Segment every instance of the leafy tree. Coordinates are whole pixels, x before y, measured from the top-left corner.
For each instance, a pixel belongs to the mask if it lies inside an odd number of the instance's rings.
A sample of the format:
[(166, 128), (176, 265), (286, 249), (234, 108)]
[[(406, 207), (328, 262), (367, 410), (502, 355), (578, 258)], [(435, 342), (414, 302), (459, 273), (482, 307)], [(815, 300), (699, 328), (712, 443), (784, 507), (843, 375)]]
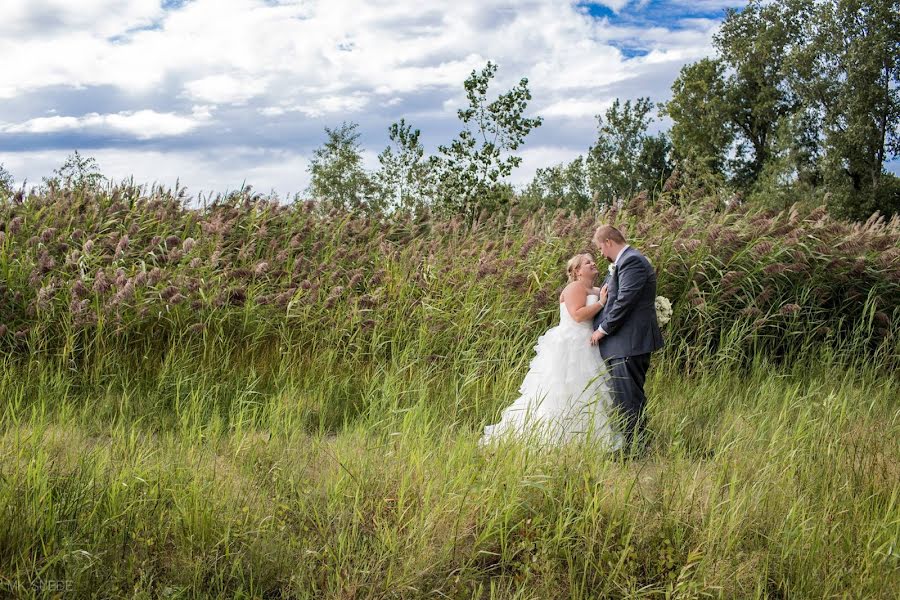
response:
[(623, 105), (617, 98), (603, 116), (598, 115), (598, 137), (596, 142), (589, 150), (587, 165), (589, 184), (595, 200), (600, 206), (609, 205), (619, 200), (627, 200), (639, 191), (645, 190), (651, 192), (657, 185), (661, 185), (671, 171), (667, 156), (670, 144), (664, 135), (650, 136), (646, 132), (653, 119), (650, 115), (653, 105), (648, 98), (639, 98), (633, 103), (627, 99)]
[(796, 0), (801, 8), (808, 44), (795, 55), (795, 84), (810, 111), (820, 116), (825, 181), (835, 201), (834, 208), (848, 216), (863, 219), (875, 210), (892, 211), (897, 209), (896, 187), (893, 178), (885, 178), (884, 163), (900, 154), (900, 0), (835, 0), (820, 2)]
[(64, 188), (82, 191), (89, 190), (97, 190), (107, 179), (100, 171), (99, 166), (95, 158), (82, 156), (77, 150), (72, 154), (68, 156), (62, 166), (54, 170), (52, 177), (43, 178), (43, 184), (52, 189)]
[(399, 123), (393, 123), (389, 128), (389, 138), (394, 147), (388, 146), (378, 156), (380, 167), (374, 177), (374, 183), (382, 202), (391, 209), (412, 212), (426, 205), (433, 194), (433, 177), (431, 164), (424, 157), (424, 149), (419, 140), (420, 131), (407, 124), (402, 118)]
[(0, 163), (0, 196), (5, 197), (10, 197), (13, 193), (14, 180), (12, 174), (6, 169), (2, 163)]
[(314, 151), (313, 157), (308, 168), (311, 178), (307, 191), (311, 196), (322, 201), (324, 205), (353, 210), (373, 208), (374, 187), (370, 178), (362, 166), (362, 158), (358, 141), (360, 135), (357, 131), (358, 123), (344, 123), (336, 129), (324, 128), (328, 138), (325, 143)]
[(800, 109), (798, 99), (786, 82), (788, 58), (795, 48), (802, 45), (800, 16), (795, 5), (789, 2), (765, 3), (761, 0), (751, 0), (743, 10), (728, 9), (725, 21), (713, 40), (721, 60), (726, 69), (724, 90), (728, 117), (731, 125), (738, 135), (735, 158), (732, 162), (732, 169), (735, 179), (740, 183), (753, 183), (773, 151), (776, 131), (783, 119)]
[(672, 87), (672, 99), (662, 107), (662, 112), (674, 121), (670, 132), (673, 154), (676, 161), (692, 161), (714, 172), (724, 172), (727, 160), (735, 135), (726, 99), (723, 63), (717, 60), (706, 58), (682, 68)]
[(587, 177), (586, 164), (583, 156), (579, 156), (568, 164), (560, 164), (550, 167), (537, 169), (533, 179), (526, 187), (520, 196), (520, 202), (523, 207), (534, 209), (544, 206), (560, 206), (580, 213), (591, 206), (591, 195)]
[(439, 145), (439, 155), (431, 161), (437, 175), (437, 204), (439, 209), (463, 215), (470, 224), (482, 209), (496, 209), (510, 199), (510, 187), (502, 182), (521, 162), (521, 157), (510, 154), (519, 148), (530, 131), (542, 123), (541, 117), (531, 118), (523, 116), (531, 97), (527, 78), (522, 78), (517, 86), (492, 101), (488, 102), (488, 87), (498, 67), (490, 61), (480, 72), (473, 71), (464, 83), (468, 104), (467, 108), (458, 110), (458, 116), (463, 125), (463, 130), (449, 146)]

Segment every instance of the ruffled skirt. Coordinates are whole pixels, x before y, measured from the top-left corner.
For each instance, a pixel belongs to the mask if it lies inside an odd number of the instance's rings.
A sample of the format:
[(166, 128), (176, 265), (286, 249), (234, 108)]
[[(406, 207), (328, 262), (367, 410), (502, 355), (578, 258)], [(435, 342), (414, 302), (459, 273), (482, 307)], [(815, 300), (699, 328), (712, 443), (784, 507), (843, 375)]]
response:
[(604, 442), (610, 449), (618, 449), (622, 443), (622, 437), (612, 429), (610, 421), (612, 395), (607, 368), (596, 346), (590, 346), (591, 328), (576, 324), (563, 324), (550, 329), (538, 339), (534, 349), (536, 353), (530, 364), (529, 369), (519, 389), (520, 396), (502, 412), (498, 423), (485, 427), (480, 445), (508, 435), (536, 436), (539, 440), (554, 443), (563, 443), (579, 438), (587, 438)]

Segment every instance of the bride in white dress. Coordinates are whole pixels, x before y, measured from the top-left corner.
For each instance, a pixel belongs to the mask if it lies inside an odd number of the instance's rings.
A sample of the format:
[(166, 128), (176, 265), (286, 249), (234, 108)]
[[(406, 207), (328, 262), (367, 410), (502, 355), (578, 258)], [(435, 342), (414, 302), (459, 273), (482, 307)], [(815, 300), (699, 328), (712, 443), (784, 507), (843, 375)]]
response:
[(520, 396), (502, 412), (500, 422), (486, 427), (478, 444), (483, 445), (510, 434), (534, 434), (541, 440), (553, 443), (562, 443), (578, 438), (601, 440), (611, 450), (621, 448), (622, 437), (612, 429), (609, 419), (612, 400), (607, 368), (596, 347), (590, 344), (593, 317), (601, 310), (606, 301), (606, 287), (599, 289), (593, 286), (598, 271), (591, 254), (578, 254), (566, 264), (569, 283), (560, 296), (560, 323), (540, 336), (534, 349), (536, 354), (519, 389)]

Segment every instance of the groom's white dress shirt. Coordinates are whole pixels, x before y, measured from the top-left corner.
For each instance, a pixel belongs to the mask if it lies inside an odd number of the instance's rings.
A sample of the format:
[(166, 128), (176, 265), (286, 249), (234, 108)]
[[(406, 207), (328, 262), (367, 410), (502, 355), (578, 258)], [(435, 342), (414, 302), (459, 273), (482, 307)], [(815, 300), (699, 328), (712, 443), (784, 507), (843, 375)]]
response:
[[(619, 260), (624, 252), (631, 246), (627, 244), (620, 250), (616, 257), (613, 264), (615, 268), (617, 268)], [(598, 330), (603, 332), (604, 336), (609, 334), (601, 327), (603, 326), (598, 326)]]

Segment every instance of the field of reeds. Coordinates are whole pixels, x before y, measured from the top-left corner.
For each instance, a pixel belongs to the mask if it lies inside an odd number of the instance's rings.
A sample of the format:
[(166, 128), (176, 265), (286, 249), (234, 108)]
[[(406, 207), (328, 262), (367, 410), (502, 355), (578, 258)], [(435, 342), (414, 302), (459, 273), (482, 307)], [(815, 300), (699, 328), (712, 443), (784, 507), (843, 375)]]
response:
[[(0, 424), (0, 597), (479, 598), (895, 597), (900, 589), (900, 376), (900, 220), (846, 224), (815, 208), (764, 213), (716, 200), (633, 202), (627, 210), (577, 216), (558, 212), (485, 214), (472, 226), (440, 216), (386, 217), (322, 211), (311, 203), (282, 204), (242, 191), (193, 209), (178, 191), (120, 186), (101, 192), (58, 190), (0, 203), (0, 384), (4, 404)], [(480, 432), (514, 398), (539, 333), (556, 322), (565, 259), (588, 247), (593, 228), (612, 221), (651, 259), (675, 311), (649, 375), (650, 455), (625, 463), (586, 445), (553, 450), (510, 445), (486, 453), (475, 446)]]

